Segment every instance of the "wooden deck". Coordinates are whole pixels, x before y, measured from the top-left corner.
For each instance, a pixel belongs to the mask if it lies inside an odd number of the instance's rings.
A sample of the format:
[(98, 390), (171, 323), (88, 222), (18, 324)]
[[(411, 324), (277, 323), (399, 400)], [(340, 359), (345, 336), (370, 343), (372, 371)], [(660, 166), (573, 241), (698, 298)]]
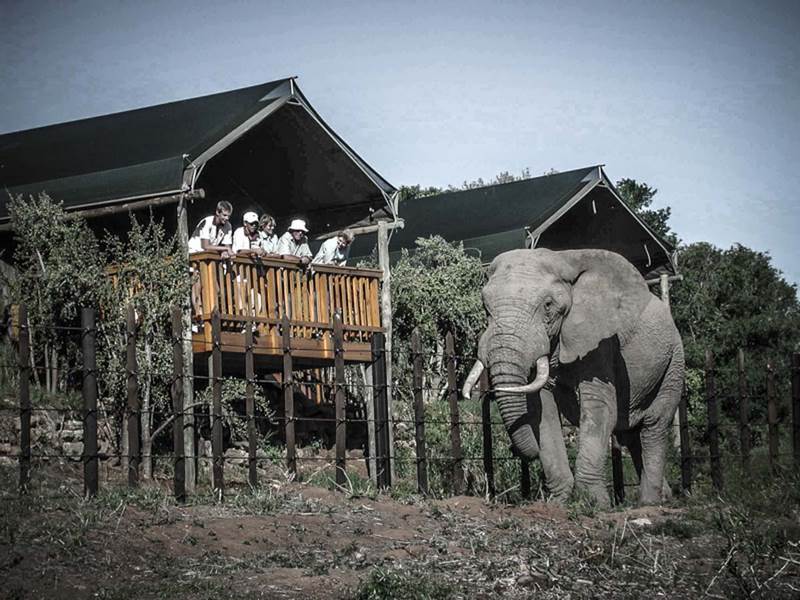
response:
[(191, 255), (191, 264), (201, 286), (202, 306), (194, 309), (193, 319), (199, 329), (192, 335), (194, 352), (201, 355), (210, 353), (213, 347), (211, 319), (214, 309), (219, 308), (221, 320), (221, 348), (228, 364), (243, 361), (245, 346), (244, 329), (249, 321), (256, 325), (253, 351), (257, 368), (279, 368), (284, 352), (281, 323), (285, 316), (289, 321), (291, 355), (296, 368), (332, 366), (334, 357), (333, 316), (337, 310), (341, 311), (343, 321), (345, 362), (370, 362), (372, 335), (381, 331), (379, 298), (381, 271), (315, 264), (305, 268), (295, 262), (274, 258), (255, 259), (238, 257), (222, 261), (217, 253), (200, 253)]

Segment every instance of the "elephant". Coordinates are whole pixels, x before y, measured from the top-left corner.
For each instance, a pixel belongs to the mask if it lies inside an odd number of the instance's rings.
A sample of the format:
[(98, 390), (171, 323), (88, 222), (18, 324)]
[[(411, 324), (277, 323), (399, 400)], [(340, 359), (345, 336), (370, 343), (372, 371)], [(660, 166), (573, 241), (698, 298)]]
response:
[[(670, 426), (681, 397), (684, 379), (684, 358), (682, 342), (667, 305), (650, 292), (641, 274), (621, 255), (600, 249), (577, 250), (519, 249), (499, 254), (489, 267), (487, 282), (481, 293), (489, 321), (479, 340), (477, 359), (464, 384), (462, 394), (468, 397), (484, 369), (488, 369), (490, 385), (515, 453), (530, 458), (540, 457), (547, 488), (553, 501), (566, 501), (574, 488), (590, 495), (601, 507), (610, 505), (604, 472), (612, 433), (630, 451), (640, 481), (639, 502), (644, 505), (661, 503)], [(580, 428), (574, 478), (570, 468), (561, 428), (561, 415)], [(535, 376), (528, 380), (535, 365)]]

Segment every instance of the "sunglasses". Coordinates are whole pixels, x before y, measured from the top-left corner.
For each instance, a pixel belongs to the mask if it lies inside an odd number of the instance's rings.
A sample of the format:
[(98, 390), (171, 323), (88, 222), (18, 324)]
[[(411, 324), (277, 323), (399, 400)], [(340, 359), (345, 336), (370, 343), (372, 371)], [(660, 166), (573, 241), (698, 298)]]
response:
[(256, 222), (246, 222), (245, 224), (249, 226), (257, 226), (258, 224), (257, 220)]

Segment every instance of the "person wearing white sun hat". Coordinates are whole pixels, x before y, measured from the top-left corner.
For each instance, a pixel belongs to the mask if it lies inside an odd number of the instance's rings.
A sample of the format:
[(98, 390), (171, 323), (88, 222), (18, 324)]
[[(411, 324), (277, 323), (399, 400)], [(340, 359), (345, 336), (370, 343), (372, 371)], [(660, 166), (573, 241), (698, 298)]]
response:
[(301, 219), (294, 219), (291, 222), (286, 233), (282, 235), (278, 242), (277, 253), (285, 257), (295, 257), (299, 258), (302, 264), (307, 265), (311, 261), (312, 253), (308, 244), (307, 237), (308, 230), (305, 221)]

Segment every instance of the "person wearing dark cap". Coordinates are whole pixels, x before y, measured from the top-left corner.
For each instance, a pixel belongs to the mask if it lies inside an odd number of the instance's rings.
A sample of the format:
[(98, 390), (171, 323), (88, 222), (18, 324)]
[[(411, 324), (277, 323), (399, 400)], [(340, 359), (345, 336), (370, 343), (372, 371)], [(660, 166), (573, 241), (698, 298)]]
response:
[(240, 256), (260, 256), (264, 254), (262, 246), (262, 238), (258, 229), (259, 223), (258, 215), (254, 212), (246, 212), (243, 216), (243, 226), (236, 229), (233, 234), (233, 252)]

